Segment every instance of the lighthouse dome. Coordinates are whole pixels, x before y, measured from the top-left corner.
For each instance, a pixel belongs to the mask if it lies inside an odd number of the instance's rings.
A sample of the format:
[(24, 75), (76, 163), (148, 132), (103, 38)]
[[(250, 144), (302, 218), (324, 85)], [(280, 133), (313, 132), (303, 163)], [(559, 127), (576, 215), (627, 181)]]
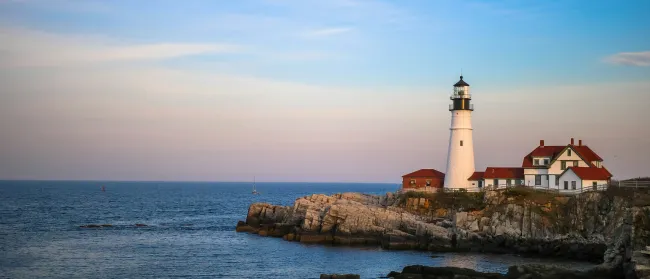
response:
[(463, 80), (463, 76), (461, 74), (460, 79), (455, 85), (454, 83), (454, 87), (463, 87), (468, 86), (470, 85)]

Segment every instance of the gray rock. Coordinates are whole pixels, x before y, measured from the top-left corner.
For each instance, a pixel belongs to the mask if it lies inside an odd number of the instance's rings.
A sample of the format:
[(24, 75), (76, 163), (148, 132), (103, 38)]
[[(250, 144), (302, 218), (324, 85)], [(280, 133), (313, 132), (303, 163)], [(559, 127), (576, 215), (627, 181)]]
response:
[(500, 191), (487, 191), (484, 196), (485, 208), (471, 212), (465, 211), (455, 212), (449, 208), (428, 208), (437, 204), (422, 197), (404, 198), (398, 194), (391, 193), (381, 196), (353, 193), (329, 195), (317, 194), (296, 199), (293, 206), (279, 206), (262, 203), (251, 204), (245, 223), (237, 224), (237, 231), (256, 233), (262, 235), (282, 237), (288, 240), (315, 243), (349, 245), (378, 245), (390, 249), (423, 249), (440, 252), (449, 251), (472, 251), (531, 254), (552, 257), (560, 257), (601, 262), (604, 269), (626, 268), (632, 270), (647, 266), (640, 257), (634, 257), (632, 252), (650, 244), (650, 207), (636, 207), (626, 198), (608, 196), (601, 192), (581, 194), (577, 196), (556, 198), (556, 205), (535, 204), (534, 200), (516, 200)]

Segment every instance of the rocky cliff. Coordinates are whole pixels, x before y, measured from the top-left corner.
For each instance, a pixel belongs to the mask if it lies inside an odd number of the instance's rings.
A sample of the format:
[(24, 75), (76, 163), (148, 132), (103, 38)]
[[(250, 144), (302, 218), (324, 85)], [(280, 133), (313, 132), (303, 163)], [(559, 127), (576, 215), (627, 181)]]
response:
[(633, 252), (650, 244), (650, 204), (646, 204), (647, 196), (612, 191), (585, 193), (571, 197), (521, 188), (479, 193), (445, 193), (429, 194), (412, 192), (403, 194), (389, 193), (383, 196), (349, 193), (330, 195), (313, 195), (297, 199), (293, 206), (280, 206), (263, 203), (252, 204), (245, 222), (239, 221), (236, 231), (257, 233), (262, 236), (282, 237), (289, 241), (338, 245), (379, 245), (387, 249), (413, 249), (435, 251), (469, 251), (528, 254), (539, 256), (561, 257), (599, 262), (609, 269), (632, 272), (644, 268), (635, 268), (636, 263), (641, 261)]

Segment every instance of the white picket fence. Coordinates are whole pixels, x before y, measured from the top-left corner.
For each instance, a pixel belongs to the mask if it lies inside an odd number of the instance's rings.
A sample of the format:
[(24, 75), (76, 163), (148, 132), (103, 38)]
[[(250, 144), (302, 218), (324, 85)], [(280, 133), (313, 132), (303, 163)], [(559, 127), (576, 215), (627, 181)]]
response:
[(640, 181), (636, 180), (630, 181), (631, 180), (628, 180), (624, 181), (619, 181), (616, 183), (613, 184), (617, 186), (619, 187), (634, 188), (650, 188), (650, 181)]

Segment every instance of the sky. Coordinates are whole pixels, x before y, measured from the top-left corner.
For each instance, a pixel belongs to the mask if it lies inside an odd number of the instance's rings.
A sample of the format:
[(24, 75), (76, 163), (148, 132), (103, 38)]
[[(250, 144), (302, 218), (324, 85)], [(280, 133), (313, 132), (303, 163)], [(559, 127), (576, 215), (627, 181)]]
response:
[(580, 139), (602, 157), (616, 179), (650, 175), (650, 16), (650, 1), (548, 1), (354, 0), (188, 0), (184, 1), (78, 0), (0, 0), (0, 179), (207, 181), (279, 181), (306, 182), (401, 182), (401, 175), (426, 167), (445, 171), (450, 125), (449, 96), (461, 72), (471, 86), (476, 170), (484, 170), (487, 166), (520, 167), (523, 158), (543, 140), (548, 145), (567, 145), (571, 138)]

